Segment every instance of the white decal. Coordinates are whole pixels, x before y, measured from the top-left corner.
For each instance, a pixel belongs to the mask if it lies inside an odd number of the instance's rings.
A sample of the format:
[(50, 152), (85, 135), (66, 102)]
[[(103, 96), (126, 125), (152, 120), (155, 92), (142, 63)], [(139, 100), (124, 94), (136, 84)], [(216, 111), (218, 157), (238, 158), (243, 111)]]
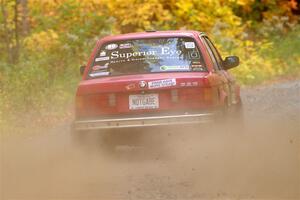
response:
[(117, 44), (110, 44), (106, 46), (105, 49), (109, 50), (113, 50), (119, 47), (118, 46)]
[[(168, 47), (162, 47), (159, 51), (157, 50), (142, 51), (130, 52), (123, 53), (118, 51), (119, 50), (113, 51), (112, 51), (111, 55), (111, 59), (126, 59), (138, 57), (157, 56), (161, 55), (174, 56), (179, 56), (183, 53), (182, 52), (181, 50), (175, 50), (171, 49)], [(120, 46), (121, 48), (121, 45)]]
[(191, 64), (193, 65), (190, 67), (195, 68), (202, 68), (202, 67), (201, 63), (200, 65), (196, 64), (198, 65), (195, 64)]
[(131, 48), (134, 46), (130, 43), (123, 43), (125, 44), (120, 44), (119, 47), (121, 49), (126, 49)]
[(181, 55), (182, 51), (180, 50), (175, 50), (171, 49), (168, 47), (162, 47), (161, 50), (161, 55), (167, 55), (171, 56), (176, 55)]
[(106, 56), (106, 52), (105, 51), (101, 51), (100, 54), (101, 57)]
[(113, 51), (111, 54), (111, 59), (124, 58), (128, 59), (128, 58), (140, 56), (145, 56), (156, 55), (156, 51), (152, 51), (144, 52), (146, 51), (140, 52), (136, 52), (130, 53), (132, 52), (124, 53), (119, 53), (119, 51)]
[(185, 43), (185, 48), (188, 49), (194, 49), (195, 47), (195, 43), (193, 42), (185, 42), (184, 45)]
[(162, 71), (189, 71), (190, 69), (190, 67), (188, 66), (161, 66), (160, 69)]
[(98, 73), (93, 73), (88, 76), (94, 77), (103, 76), (107, 76), (111, 73), (109, 72), (96, 72)]
[(107, 57), (100, 57), (95, 59), (96, 62), (109, 60), (109, 59), (108, 55)]
[(101, 66), (99, 65), (95, 65), (97, 66), (93, 66), (92, 69), (94, 71), (106, 69), (108, 68), (108, 65)]
[(198, 65), (193, 64), (191, 66), (193, 71), (204, 71), (205, 69), (200, 63), (199, 65), (197, 64)]
[(152, 81), (148, 82), (148, 88), (151, 89), (160, 88), (174, 86), (176, 85), (176, 79), (166, 79), (162, 80)]

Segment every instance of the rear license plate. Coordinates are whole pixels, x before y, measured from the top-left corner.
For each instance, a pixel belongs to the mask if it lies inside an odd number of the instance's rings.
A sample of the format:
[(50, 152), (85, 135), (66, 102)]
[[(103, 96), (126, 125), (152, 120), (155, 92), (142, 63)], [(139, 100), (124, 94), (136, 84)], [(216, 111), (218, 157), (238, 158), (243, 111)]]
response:
[(144, 95), (129, 95), (129, 108), (130, 110), (145, 109), (155, 109), (159, 108), (159, 98), (158, 94), (146, 94)]

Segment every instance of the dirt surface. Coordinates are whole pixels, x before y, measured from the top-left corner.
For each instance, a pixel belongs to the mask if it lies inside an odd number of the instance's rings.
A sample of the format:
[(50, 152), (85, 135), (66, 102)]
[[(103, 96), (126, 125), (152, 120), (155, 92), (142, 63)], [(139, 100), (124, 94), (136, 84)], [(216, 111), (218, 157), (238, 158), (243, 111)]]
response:
[(244, 104), (244, 126), (227, 127), (214, 127), (214, 124), (201, 127), (179, 127), (144, 130), (142, 141), (143, 145), (138, 147), (118, 146), (114, 152), (98, 150), (84, 150), (71, 144), (68, 125), (57, 127), (39, 134), (24, 138), (9, 138), (1, 141), (1, 148), (0, 199), (8, 200), (17, 199), (39, 200), (50, 199), (124, 199), (128, 200), (155, 199), (300, 199), (300, 81), (290, 81), (252, 88), (246, 88), (242, 90), (242, 97)]

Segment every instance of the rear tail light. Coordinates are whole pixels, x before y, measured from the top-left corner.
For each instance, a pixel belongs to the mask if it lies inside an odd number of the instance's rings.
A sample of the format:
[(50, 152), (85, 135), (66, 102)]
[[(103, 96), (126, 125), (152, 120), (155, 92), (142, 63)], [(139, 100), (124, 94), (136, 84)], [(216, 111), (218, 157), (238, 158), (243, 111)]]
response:
[(171, 89), (171, 98), (172, 102), (176, 103), (176, 101), (177, 103), (179, 99), (178, 94), (178, 90), (177, 89), (173, 89), (172, 91)]
[(108, 102), (109, 106), (116, 106), (116, 95), (112, 93), (113, 94), (109, 94), (108, 97)]

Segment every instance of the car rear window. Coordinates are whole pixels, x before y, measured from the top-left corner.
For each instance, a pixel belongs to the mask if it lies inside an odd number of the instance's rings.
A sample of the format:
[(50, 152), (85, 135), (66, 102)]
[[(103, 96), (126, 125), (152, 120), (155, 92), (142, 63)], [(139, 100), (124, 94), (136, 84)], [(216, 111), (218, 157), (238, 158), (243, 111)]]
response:
[(89, 72), (89, 78), (96, 78), (106, 76), (112, 76), (134, 74), (173, 72), (186, 72), (197, 71), (202, 72), (207, 70), (204, 64), (202, 56), (193, 38), (185, 37), (179, 37), (175, 38), (156, 38), (146, 39), (130, 40), (118, 41), (107, 43), (101, 46), (95, 57)]

